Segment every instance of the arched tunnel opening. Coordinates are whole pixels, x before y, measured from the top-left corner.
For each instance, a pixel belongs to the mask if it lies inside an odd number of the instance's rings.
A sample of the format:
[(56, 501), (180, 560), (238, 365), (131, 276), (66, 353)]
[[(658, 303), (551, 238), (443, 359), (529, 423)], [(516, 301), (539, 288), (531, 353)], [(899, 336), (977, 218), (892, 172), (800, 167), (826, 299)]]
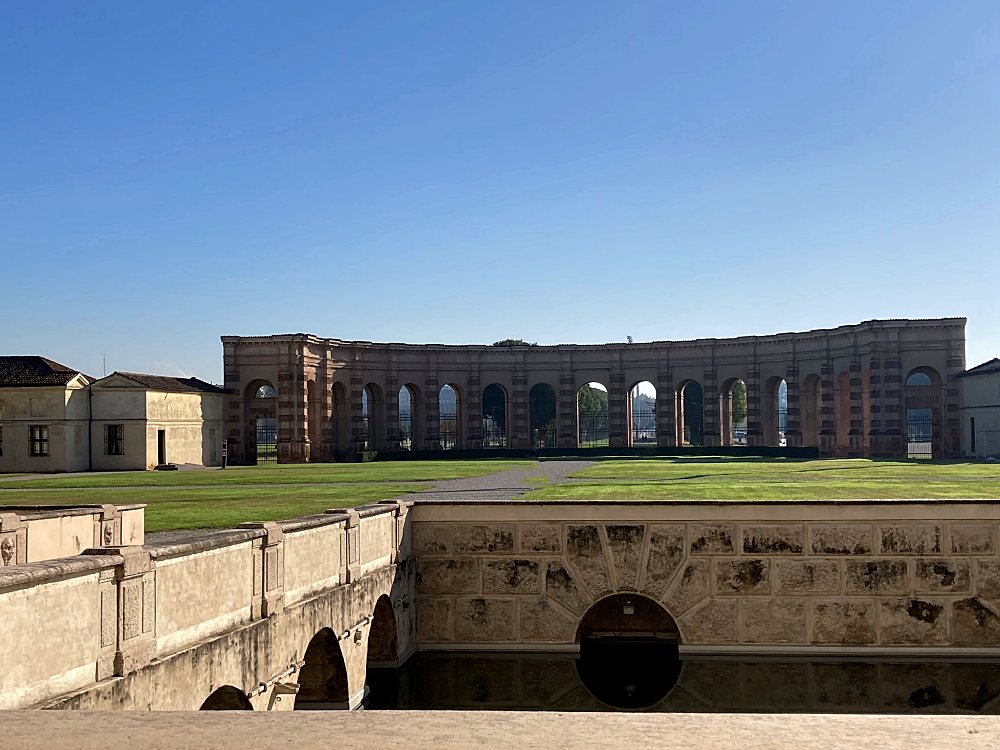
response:
[(577, 641), (580, 645), (580, 654), (577, 660), (577, 672), (584, 685), (596, 699), (614, 708), (636, 710), (650, 707), (663, 699), (677, 682), (681, 666), (679, 655), (680, 634), (675, 621), (656, 601), (637, 594), (617, 594), (598, 601), (584, 614), (577, 631)]

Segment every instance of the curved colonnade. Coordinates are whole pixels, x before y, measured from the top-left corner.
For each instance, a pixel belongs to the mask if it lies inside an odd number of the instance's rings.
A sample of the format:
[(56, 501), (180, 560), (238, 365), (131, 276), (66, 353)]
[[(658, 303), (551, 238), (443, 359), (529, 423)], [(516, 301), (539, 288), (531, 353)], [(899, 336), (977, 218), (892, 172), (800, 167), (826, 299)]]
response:
[(231, 461), (245, 463), (273, 458), (281, 462), (332, 461), (365, 450), (574, 449), (580, 447), (776, 446), (817, 447), (822, 455), (904, 457), (918, 444), (935, 456), (958, 455), (960, 391), (952, 377), (964, 369), (965, 318), (919, 320), (878, 320), (831, 329), (740, 338), (624, 344), (507, 347), (387, 344), (321, 338), (306, 334), (253, 337), (223, 336), (226, 387), (233, 393), (226, 422)]

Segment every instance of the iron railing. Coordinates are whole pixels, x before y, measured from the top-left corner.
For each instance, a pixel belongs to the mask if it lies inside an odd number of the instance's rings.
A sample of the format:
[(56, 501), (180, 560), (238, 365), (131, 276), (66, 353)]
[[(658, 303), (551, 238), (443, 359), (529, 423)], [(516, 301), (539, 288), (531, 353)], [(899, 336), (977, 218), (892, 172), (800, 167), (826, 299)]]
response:
[(582, 448), (601, 447), (607, 447), (609, 443), (608, 416), (607, 411), (584, 412), (580, 411), (578, 415), (578, 446)]
[(439, 417), (439, 439), (441, 449), (448, 450), (456, 448), (458, 441), (458, 414), (441, 414)]
[(649, 408), (645, 409), (633, 409), (632, 416), (632, 443), (634, 446), (645, 445), (656, 445), (656, 418), (655, 409)]
[(257, 418), (255, 426), (256, 439), (255, 444), (255, 457), (257, 465), (277, 463), (277, 429), (276, 420), (269, 418)]

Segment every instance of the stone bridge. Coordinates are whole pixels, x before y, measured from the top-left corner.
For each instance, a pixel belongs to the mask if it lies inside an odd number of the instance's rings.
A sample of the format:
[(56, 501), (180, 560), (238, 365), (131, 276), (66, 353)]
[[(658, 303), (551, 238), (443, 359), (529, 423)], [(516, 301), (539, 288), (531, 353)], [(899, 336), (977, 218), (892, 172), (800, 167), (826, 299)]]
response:
[(229, 708), (355, 708), (364, 702), (370, 667), (396, 667), (416, 651), (578, 652), (593, 633), (650, 634), (677, 642), (685, 660), (699, 654), (759, 655), (992, 656), (1000, 642), (1000, 509), (994, 503), (970, 501), (871, 501), (633, 503), (393, 502), (193, 536), (176, 543), (93, 548), (72, 556), (0, 567), (0, 709), (34, 707), (166, 709)]

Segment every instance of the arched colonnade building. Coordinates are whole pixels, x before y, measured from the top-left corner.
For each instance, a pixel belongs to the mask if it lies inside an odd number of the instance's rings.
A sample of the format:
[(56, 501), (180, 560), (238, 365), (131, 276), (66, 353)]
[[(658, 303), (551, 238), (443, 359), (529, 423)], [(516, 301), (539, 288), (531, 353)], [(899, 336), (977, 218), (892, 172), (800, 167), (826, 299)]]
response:
[[(737, 338), (624, 344), (535, 346), (421, 345), (337, 340), (305, 334), (223, 337), (225, 384), (231, 394), (226, 429), (233, 463), (331, 461), (364, 450), (395, 450), (575, 448), (582, 444), (579, 391), (590, 383), (606, 392), (606, 443), (611, 449), (650, 444), (663, 449), (685, 445), (817, 447), (822, 455), (904, 456), (920, 445), (935, 456), (960, 455), (960, 389), (953, 379), (965, 366), (965, 318), (877, 320), (830, 329)], [(734, 421), (734, 385), (745, 392), (745, 420), (738, 426)], [(646, 410), (640, 425), (640, 390)]]

